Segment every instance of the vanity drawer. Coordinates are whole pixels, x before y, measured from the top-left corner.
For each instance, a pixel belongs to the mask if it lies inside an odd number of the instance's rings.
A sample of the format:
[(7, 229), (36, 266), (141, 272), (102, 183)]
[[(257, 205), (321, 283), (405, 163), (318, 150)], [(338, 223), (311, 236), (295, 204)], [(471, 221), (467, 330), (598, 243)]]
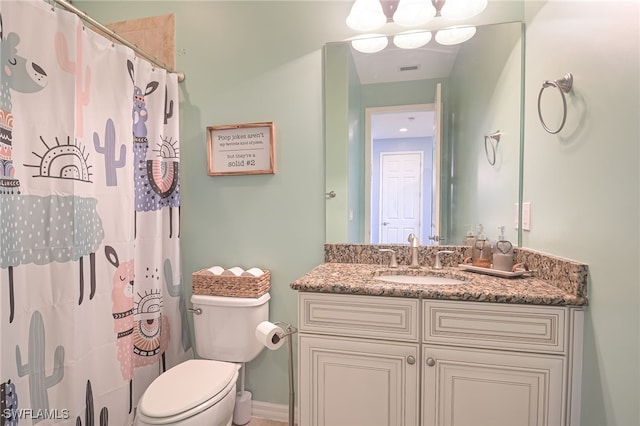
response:
[(329, 335), (372, 338), (389, 340), (417, 342), (419, 338), (418, 327), (418, 317), (419, 301), (415, 299), (407, 299), (392, 297), (366, 296), (299, 292), (299, 332)]
[(425, 300), (423, 304), (423, 342), (429, 343), (490, 348), (522, 351), (556, 353), (564, 353), (566, 345), (566, 308), (556, 307), (468, 302), (448, 302)]

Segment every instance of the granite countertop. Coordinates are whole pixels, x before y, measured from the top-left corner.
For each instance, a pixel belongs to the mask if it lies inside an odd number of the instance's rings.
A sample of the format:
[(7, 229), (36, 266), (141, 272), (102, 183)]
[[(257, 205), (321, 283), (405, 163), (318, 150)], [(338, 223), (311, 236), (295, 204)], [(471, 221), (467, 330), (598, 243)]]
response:
[[(512, 278), (502, 278), (463, 270), (455, 266), (448, 266), (439, 271), (427, 266), (415, 270), (402, 265), (396, 269), (377, 264), (357, 263), (327, 262), (320, 265), (290, 284), (291, 288), (299, 291), (344, 294), (400, 297), (464, 301), (469, 301), (561, 306), (586, 306), (588, 302), (586, 295), (569, 291), (553, 282), (533, 276), (523, 276)], [(376, 276), (389, 274), (426, 275), (442, 276), (460, 279), (465, 283), (449, 285), (402, 284), (375, 280)]]

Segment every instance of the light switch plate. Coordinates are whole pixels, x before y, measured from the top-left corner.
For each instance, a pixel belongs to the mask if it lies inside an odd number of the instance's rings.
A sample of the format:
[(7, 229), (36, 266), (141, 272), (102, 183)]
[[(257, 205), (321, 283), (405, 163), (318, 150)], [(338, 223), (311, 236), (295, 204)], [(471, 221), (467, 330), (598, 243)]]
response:
[(529, 202), (525, 202), (524, 204), (523, 202), (522, 221), (522, 229), (525, 231), (530, 231), (531, 227), (531, 203)]

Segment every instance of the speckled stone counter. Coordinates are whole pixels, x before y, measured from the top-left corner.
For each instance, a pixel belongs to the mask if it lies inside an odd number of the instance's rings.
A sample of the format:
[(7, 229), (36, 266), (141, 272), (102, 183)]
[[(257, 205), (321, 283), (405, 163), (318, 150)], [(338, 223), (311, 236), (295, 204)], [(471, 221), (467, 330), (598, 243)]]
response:
[[(325, 249), (325, 262), (291, 283), (291, 288), (300, 291), (383, 296), (488, 302), (567, 306), (584, 306), (588, 304), (587, 293), (588, 265), (522, 248), (516, 250), (516, 262), (525, 263), (533, 275), (514, 278), (502, 278), (461, 270), (457, 266), (464, 259), (468, 247), (454, 246), (420, 247), (419, 258), (422, 267), (418, 270), (408, 268), (409, 248), (405, 245), (364, 245), (326, 244)], [(464, 280), (463, 284), (447, 285), (403, 284), (380, 281), (375, 277), (390, 274), (423, 275), (443, 276)], [(378, 252), (379, 248), (391, 248), (396, 251), (400, 268), (387, 268), (388, 254)], [(432, 269), (435, 250), (450, 250), (455, 253), (441, 256), (444, 269), (439, 270)]]

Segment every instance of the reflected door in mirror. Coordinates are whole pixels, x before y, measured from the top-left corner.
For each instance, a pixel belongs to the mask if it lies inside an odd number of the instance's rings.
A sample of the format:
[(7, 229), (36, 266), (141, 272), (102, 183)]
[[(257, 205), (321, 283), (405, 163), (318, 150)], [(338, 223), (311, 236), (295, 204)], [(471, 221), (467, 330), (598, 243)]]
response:
[(380, 199), (380, 243), (405, 243), (409, 234), (421, 235), (422, 191), (422, 169), (423, 157), (422, 152), (382, 152), (381, 157), (380, 180), (381, 184)]

